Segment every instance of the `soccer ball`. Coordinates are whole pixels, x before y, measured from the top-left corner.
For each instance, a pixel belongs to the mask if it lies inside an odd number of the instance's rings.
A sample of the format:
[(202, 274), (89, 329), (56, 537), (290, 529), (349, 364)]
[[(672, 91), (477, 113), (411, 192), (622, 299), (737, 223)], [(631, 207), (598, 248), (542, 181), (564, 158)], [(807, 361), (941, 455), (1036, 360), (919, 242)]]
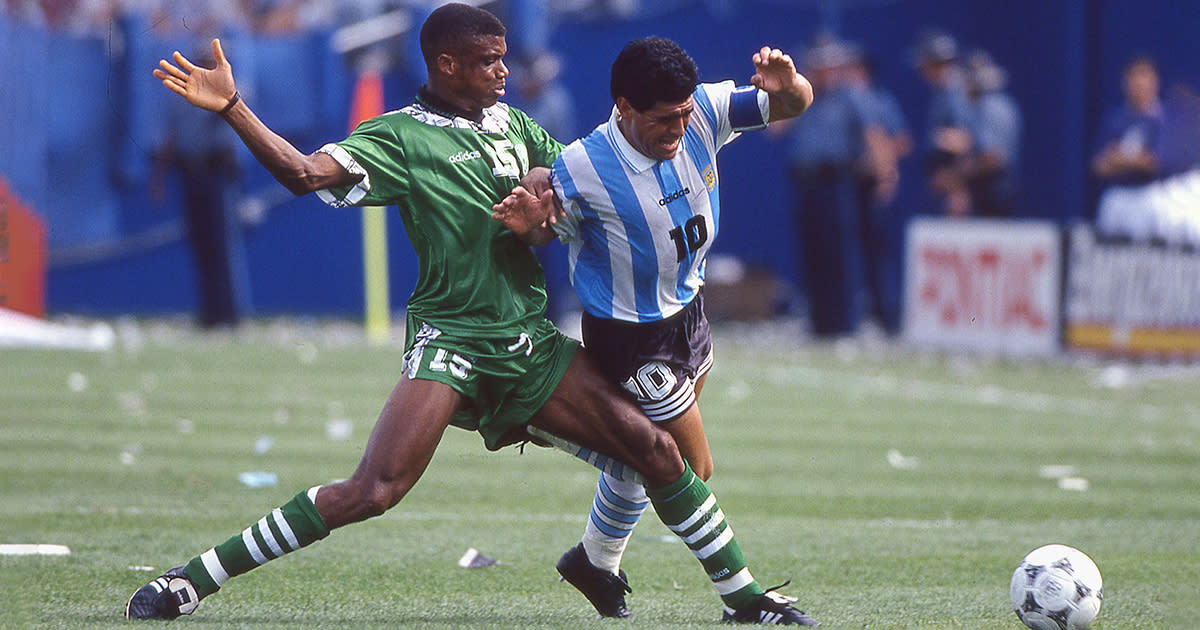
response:
[(1051, 544), (1032, 550), (1022, 561), (1013, 573), (1010, 585), (1010, 594), (1015, 613), (1026, 626), (1035, 630), (1079, 630), (1085, 628), (1097, 616), (1102, 600), (1102, 577), (1095, 563), (1083, 552), (1065, 545)]

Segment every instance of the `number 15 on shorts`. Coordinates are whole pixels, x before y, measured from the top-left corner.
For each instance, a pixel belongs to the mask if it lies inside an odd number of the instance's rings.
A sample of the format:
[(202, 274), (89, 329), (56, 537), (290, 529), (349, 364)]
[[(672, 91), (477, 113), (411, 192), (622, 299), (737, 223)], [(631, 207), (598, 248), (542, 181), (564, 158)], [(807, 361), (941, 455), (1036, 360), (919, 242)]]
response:
[(444, 349), (438, 348), (435, 353), (429, 364), (429, 369), (434, 372), (444, 372), (448, 371), (456, 377), (465, 380), (473, 367), (473, 363), (467, 359), (456, 353), (451, 353)]

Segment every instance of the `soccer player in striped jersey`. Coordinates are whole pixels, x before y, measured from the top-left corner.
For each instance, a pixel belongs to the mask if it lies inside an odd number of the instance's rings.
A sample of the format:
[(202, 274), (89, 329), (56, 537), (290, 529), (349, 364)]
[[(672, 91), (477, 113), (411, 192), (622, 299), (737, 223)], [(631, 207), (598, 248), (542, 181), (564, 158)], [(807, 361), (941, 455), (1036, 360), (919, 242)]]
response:
[[(716, 152), (742, 132), (765, 127), (768, 122), (798, 116), (813, 100), (812, 88), (783, 51), (766, 47), (754, 54), (752, 85), (738, 86), (732, 81), (698, 85), (696, 64), (671, 40), (653, 37), (631, 41), (612, 65), (611, 92), (615, 104), (610, 119), (563, 150), (550, 173), (535, 171), (496, 208), (494, 216), (534, 245), (559, 237), (568, 244), (571, 281), (584, 307), (582, 329), (585, 346), (607, 376), (622, 386), (652, 420), (670, 432), (695, 474), (706, 481), (714, 465), (696, 400), (712, 362), (712, 342), (702, 298), (706, 254), (718, 232), (720, 206)], [(602, 472), (581, 543), (559, 559), (558, 572), (583, 593), (603, 616), (629, 616), (623, 595), (630, 590), (620, 562), (630, 534), (650, 501), (641, 484)], [(725, 620), (815, 625), (812, 619), (787, 605), (786, 598), (773, 592), (753, 599), (742, 595), (762, 592), (743, 562), (736, 571), (709, 570), (711, 581), (726, 604)], [(695, 535), (684, 539), (707, 569), (710, 558), (723, 552), (710, 537)], [(696, 527), (687, 514), (658, 514), (678, 534)], [(718, 511), (701, 528), (729, 531)]]
[(420, 41), (430, 78), (411, 105), (362, 123), (348, 138), (305, 155), (259, 120), (236, 90), (232, 69), (217, 39), (212, 42), (215, 69), (200, 68), (178, 53), (154, 72), (164, 85), (194, 105), (222, 116), (266, 169), (295, 194), (318, 192), (331, 205), (397, 206), (418, 259), (420, 276), (408, 303), (406, 341), (400, 379), (384, 404), (358, 467), (348, 479), (304, 490), (245, 529), (138, 589), (126, 604), (128, 618), (173, 618), (189, 613), (234, 577), (321, 540), (338, 528), (382, 514), (400, 501), (422, 475), (448, 425), (477, 431), (491, 450), (525, 439), (533, 429), (628, 464), (645, 480), (653, 503), (686, 536), (719, 541), (722, 553), (705, 563), (710, 571), (736, 571), (741, 561), (730, 531), (682, 527), (689, 523), (708, 524), (721, 512), (707, 486), (688, 467), (670, 434), (653, 423), (600, 372), (592, 359), (544, 318), (546, 299), (541, 271), (529, 247), (491, 217), (491, 210), (533, 166), (549, 166), (563, 147), (523, 113), (498, 101), (505, 92), (505, 28), (491, 13), (463, 3), (450, 3), (433, 11), (420, 30)]

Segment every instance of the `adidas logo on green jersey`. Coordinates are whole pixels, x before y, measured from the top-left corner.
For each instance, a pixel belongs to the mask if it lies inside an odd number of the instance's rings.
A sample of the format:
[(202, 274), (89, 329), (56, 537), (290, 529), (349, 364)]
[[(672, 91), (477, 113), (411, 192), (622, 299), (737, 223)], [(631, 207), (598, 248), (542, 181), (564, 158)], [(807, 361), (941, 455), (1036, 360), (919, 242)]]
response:
[(449, 163), (454, 164), (461, 163), (481, 158), (482, 156), (479, 151), (464, 151), (466, 150), (453, 154), (448, 159)]

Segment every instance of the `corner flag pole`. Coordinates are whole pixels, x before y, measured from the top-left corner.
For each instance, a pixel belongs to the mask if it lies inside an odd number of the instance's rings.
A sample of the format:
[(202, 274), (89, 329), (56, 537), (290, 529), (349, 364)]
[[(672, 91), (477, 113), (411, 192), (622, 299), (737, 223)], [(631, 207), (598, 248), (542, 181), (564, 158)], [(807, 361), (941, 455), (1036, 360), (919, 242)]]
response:
[[(390, 334), (390, 313), (386, 216), (384, 207), (371, 206), (362, 208), (362, 220), (365, 326), (367, 337), (372, 343), (385, 343)], [(384, 113), (382, 77), (375, 71), (364, 71), (357, 78), (350, 106), (350, 131), (361, 122)]]

